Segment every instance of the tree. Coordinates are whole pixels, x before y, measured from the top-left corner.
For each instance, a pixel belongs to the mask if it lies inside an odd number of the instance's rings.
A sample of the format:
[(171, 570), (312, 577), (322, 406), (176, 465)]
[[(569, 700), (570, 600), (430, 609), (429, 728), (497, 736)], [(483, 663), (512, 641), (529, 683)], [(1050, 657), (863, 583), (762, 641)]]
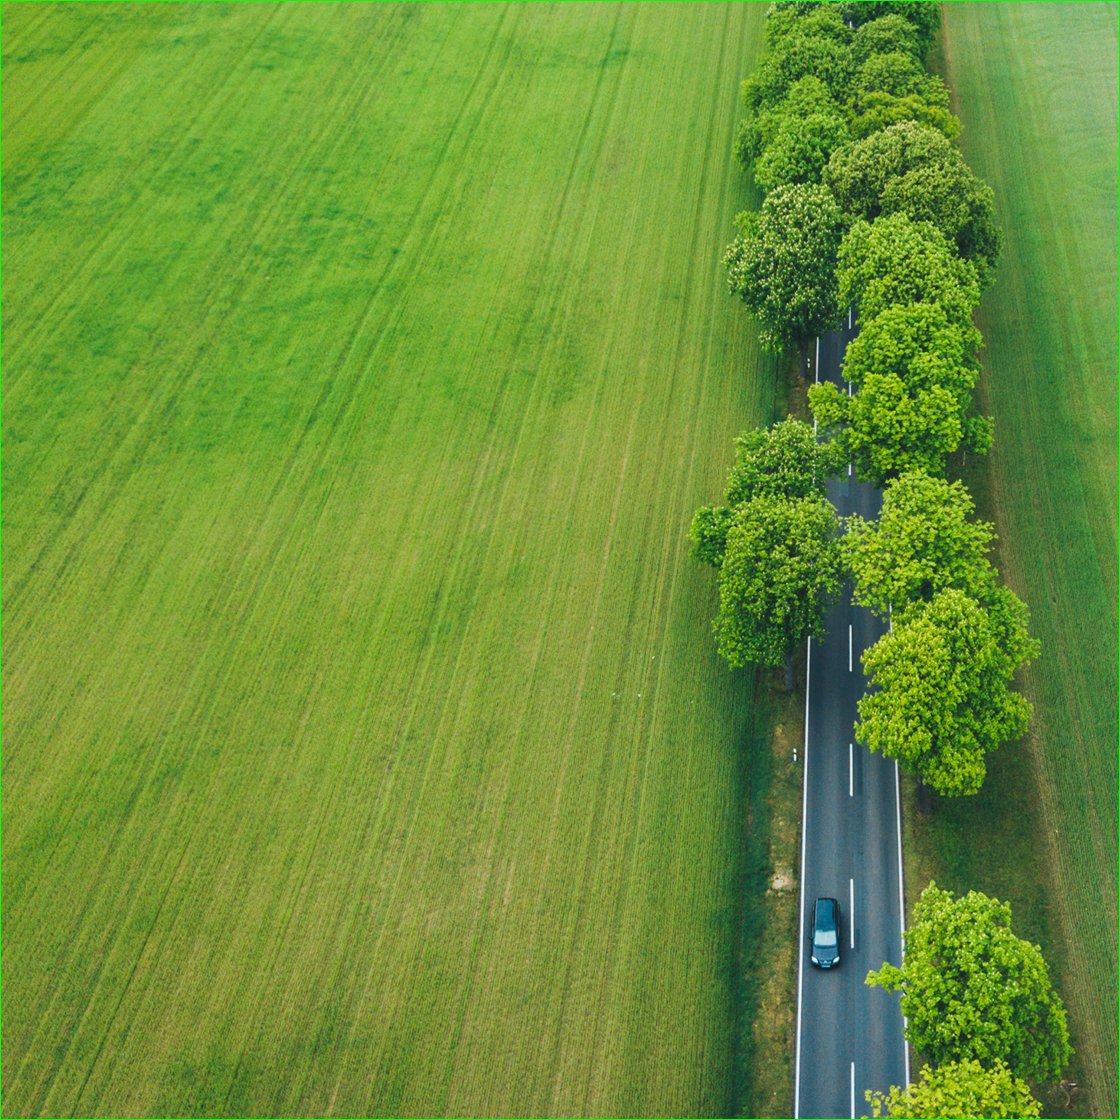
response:
[(746, 168), (755, 164), (755, 179), (766, 191), (788, 182), (818, 182), (833, 150), (848, 140), (848, 129), (845, 114), (819, 78), (807, 75), (792, 85), (787, 94), (777, 105), (741, 122), (736, 145), (736, 154)]
[(1071, 1054), (1064, 1008), (1050, 981), (1047, 966), (1039, 947), (1013, 935), (1010, 906), (974, 890), (959, 899), (930, 883), (916, 904), (914, 922), (906, 932), (904, 962), (901, 969), (888, 963), (867, 975), (866, 983), (902, 993), (901, 1008), (908, 1021), (907, 1039), (936, 1066), (973, 1059), (988, 1067), (1003, 1061), (1015, 1076), (1040, 1084), (1058, 1079)]
[(823, 6), (825, 0), (774, 0), (767, 18), (773, 19), (775, 13), (790, 11), (799, 16), (808, 15)]
[(722, 564), (727, 535), (735, 516), (735, 508), (756, 497), (781, 497), (795, 499), (824, 496), (826, 479), (835, 473), (836, 465), (826, 447), (817, 442), (811, 426), (791, 416), (769, 428), (757, 428), (741, 434), (735, 441), (736, 457), (727, 481), (723, 506), (700, 508), (695, 515), (690, 533), (696, 557), (717, 568)]
[(849, 396), (832, 383), (822, 383), (809, 387), (809, 404), (823, 434), (833, 437), (838, 449), (843, 449), (860, 479), (878, 486), (903, 472), (916, 470), (938, 475), (944, 473), (946, 457), (959, 447), (964, 436), (958, 399), (943, 386), (909, 387), (899, 375), (870, 374), (859, 392)]
[(897, 98), (913, 95), (936, 100), (936, 79), (927, 74), (921, 62), (911, 53), (903, 50), (872, 54), (860, 64), (853, 81), (854, 111), (859, 114), (865, 110), (864, 99), (873, 93), (885, 93)]
[(804, 16), (790, 10), (772, 12), (767, 22), (767, 46), (753, 74), (742, 83), (742, 97), (747, 110), (753, 115), (782, 101), (791, 86), (801, 78), (812, 75), (821, 80), (837, 102), (847, 101), (854, 71), (849, 45), (852, 33), (832, 5), (824, 5)]
[(981, 338), (972, 324), (952, 323), (938, 304), (905, 304), (888, 307), (864, 326), (846, 350), (843, 373), (857, 390), (852, 396), (840, 392), (832, 382), (810, 386), (809, 404), (824, 435), (839, 437), (860, 478), (878, 485), (906, 471), (918, 469), (940, 476), (944, 471), (946, 457), (963, 444), (971, 450), (985, 451), (990, 440), (990, 423), (969, 413), (978, 370), (974, 355)]
[(943, 385), (964, 402), (974, 389), (978, 368), (976, 355), (981, 343), (980, 334), (971, 322), (951, 321), (943, 308), (935, 302), (891, 305), (870, 319), (865, 316), (859, 335), (848, 344), (843, 361), (843, 372), (846, 380), (861, 386), (871, 374), (898, 374), (909, 385)]
[(762, 325), (760, 343), (775, 352), (794, 342), (804, 346), (814, 334), (833, 327), (841, 316), (836, 277), (837, 254), (843, 233), (842, 215), (830, 192), (822, 185), (791, 185), (777, 188), (768, 195), (758, 213), (744, 212), (736, 217), (737, 235), (724, 255), (730, 291), (740, 296)]
[(831, 157), (823, 178), (835, 195), (843, 210), (852, 217), (871, 221), (881, 215), (883, 193), (890, 182), (917, 168), (933, 163), (942, 163), (952, 158), (956, 150), (943, 134), (934, 128), (908, 120), (898, 122), (861, 140), (854, 141), (837, 149)]
[(790, 498), (808, 498), (825, 495), (826, 481), (835, 473), (835, 466), (826, 448), (818, 443), (810, 425), (791, 416), (765, 429), (757, 428), (746, 432), (736, 438), (736, 461), (729, 475), (726, 493), (728, 504), (735, 505), (759, 496), (776, 496)]
[(939, 32), (941, 22), (940, 5), (930, 0), (910, 0), (903, 2), (896, 0), (854, 0), (838, 5), (841, 16), (856, 28), (886, 16), (897, 16), (905, 19), (914, 27), (922, 56), (926, 53)]
[(940, 77), (927, 74), (918, 59), (906, 49), (870, 54), (859, 66), (852, 83), (852, 134), (857, 137), (866, 137), (898, 121), (907, 120), (917, 121), (933, 127), (951, 139), (959, 134), (960, 122), (950, 111), (950, 96), (948, 88)]
[(1022, 1080), (1015, 1077), (1004, 1063), (998, 1060), (988, 1069), (974, 1059), (949, 1062), (936, 1068), (924, 1066), (919, 1081), (902, 1089), (893, 1085), (887, 1095), (869, 1090), (865, 1094), (875, 1118), (887, 1117), (891, 1120), (934, 1120), (938, 1118), (974, 1117), (995, 1120), (1033, 1119), (1040, 1116), (1040, 1104), (1031, 1094), (1029, 1086)]
[(697, 510), (692, 521), (689, 534), (695, 557), (718, 570), (722, 563), (726, 547), (727, 536), (735, 517), (735, 510), (727, 506), (706, 506)]
[(770, 191), (779, 186), (792, 183), (818, 183), (833, 151), (849, 139), (848, 125), (842, 113), (835, 108), (830, 111), (820, 112), (801, 117), (791, 116), (786, 118), (777, 126), (773, 138), (753, 165), (756, 183), (765, 191)]
[(880, 91), (866, 93), (862, 98), (862, 111), (852, 120), (851, 131), (856, 138), (866, 137), (897, 122), (911, 121), (931, 126), (952, 141), (960, 134), (961, 122), (948, 108), (948, 92), (939, 79), (931, 79), (931, 83), (923, 93), (913, 93), (900, 96)]
[(885, 619), (892, 608), (903, 611), (913, 603), (932, 599), (937, 593), (953, 587), (979, 603), (991, 603), (997, 577), (988, 555), (996, 536), (991, 523), (973, 520), (974, 504), (965, 486), (919, 472), (904, 474), (886, 486), (879, 519), (869, 522), (856, 515), (847, 519), (842, 549), (845, 569), (854, 576), (853, 600)]
[(935, 129), (907, 119), (835, 149), (822, 176), (849, 217), (871, 221), (883, 214), (903, 213), (914, 222), (927, 221), (936, 226), (955, 246), (958, 254), (974, 263), (982, 280), (989, 280), (1000, 250), (1001, 235), (995, 219), (994, 196), (990, 188), (970, 170), (958, 149)]
[(811, 635), (821, 636), (826, 613), (839, 594), (839, 527), (834, 507), (823, 497), (795, 499), (759, 496), (739, 506), (726, 538), (726, 549), (719, 572), (720, 610), (713, 625), (719, 651), (733, 669), (750, 663), (775, 666), (785, 663), (787, 688), (793, 685), (793, 656), (797, 645)]
[(871, 222), (857, 221), (843, 238), (837, 257), (837, 274), (841, 304), (858, 303), (862, 320), (873, 319), (886, 308), (896, 304), (927, 303), (941, 305), (949, 321), (965, 328), (971, 321), (971, 315), (979, 300), (979, 286), (974, 266), (956, 256), (943, 234), (929, 223), (912, 221), (903, 214), (893, 214)]
[(863, 24), (857, 30), (851, 41), (852, 59), (857, 68), (873, 55), (901, 51), (920, 59), (921, 51), (917, 29), (911, 22), (896, 14), (888, 14)]
[(941, 162), (918, 167), (888, 182), (880, 199), (883, 214), (902, 213), (915, 222), (927, 221), (936, 226), (954, 245), (961, 256), (975, 265), (981, 284), (990, 283), (1001, 246), (1002, 236), (995, 218), (994, 195), (990, 187), (974, 174), (954, 148), (953, 156)]
[(977, 794), (986, 774), (986, 755), (1004, 743), (1025, 734), (1032, 708), (1024, 697), (1008, 688), (1015, 671), (1038, 654), (1038, 643), (1028, 635), (1026, 607), (1006, 588), (997, 588), (989, 610), (957, 589), (946, 589), (895, 614), (892, 629), (863, 654), (862, 661), (871, 690), (860, 699), (855, 734), (867, 747), (897, 761), (938, 793), (950, 796)]
[(740, 122), (735, 153), (746, 170), (757, 159), (766, 146), (772, 143), (781, 125), (791, 117), (805, 118), (820, 113), (840, 112), (823, 81), (811, 75), (800, 79), (791, 86), (784, 97), (774, 106), (761, 110), (754, 116)]

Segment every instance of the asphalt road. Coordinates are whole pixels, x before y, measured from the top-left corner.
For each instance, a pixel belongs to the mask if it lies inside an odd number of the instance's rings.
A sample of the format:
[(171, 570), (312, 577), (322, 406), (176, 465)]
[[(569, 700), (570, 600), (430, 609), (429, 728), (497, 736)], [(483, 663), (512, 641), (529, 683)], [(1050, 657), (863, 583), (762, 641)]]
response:
[[(865, 610), (851, 605), (847, 590), (829, 616), (825, 640), (809, 642), (805, 740), (800, 757), (804, 768), (800, 943), (794, 1117), (819, 1118), (869, 1115), (864, 1091), (907, 1084), (909, 1073), (899, 996), (864, 984), (866, 973), (886, 961), (901, 964), (902, 897), (900, 885), (899, 794), (896, 764), (853, 743), (857, 701), (866, 689), (859, 655), (881, 635), (886, 627)], [(841, 957), (839, 967), (823, 971), (810, 964), (809, 931), (816, 897), (837, 898), (841, 912)], [(869, 519), (878, 515), (882, 494), (850, 476), (829, 484), (829, 496), (842, 516), (856, 512)], [(815, 351), (815, 376), (847, 388), (839, 372), (844, 349), (857, 330), (846, 327), (821, 337)]]

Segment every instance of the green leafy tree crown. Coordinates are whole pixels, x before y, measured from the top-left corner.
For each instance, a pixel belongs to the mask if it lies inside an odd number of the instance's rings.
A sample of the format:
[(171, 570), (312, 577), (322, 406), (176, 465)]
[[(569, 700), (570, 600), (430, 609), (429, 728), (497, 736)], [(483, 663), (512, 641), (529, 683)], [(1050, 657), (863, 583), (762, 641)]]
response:
[(868, 974), (866, 983), (902, 993), (902, 1010), (907, 1019), (907, 1039), (936, 1066), (973, 1059), (989, 1069), (1002, 1061), (1015, 1076), (1038, 1084), (1058, 1080), (1071, 1055), (1064, 1007), (1053, 987), (1040, 949), (1012, 933), (1010, 906), (974, 890), (959, 899), (930, 883), (916, 904), (913, 925), (906, 931), (904, 964), (901, 968), (888, 964)]
[(1008, 688), (1015, 670), (1038, 654), (1038, 646), (1027, 634), (1025, 608), (1005, 587), (998, 594), (998, 607), (987, 610), (959, 590), (946, 589), (894, 616), (893, 628), (863, 654), (862, 663), (872, 689), (859, 700), (855, 736), (873, 750), (895, 759), (940, 794), (954, 796), (977, 794), (986, 775), (986, 754), (1026, 732), (1032, 707), (1024, 697)]
[(702, 507), (695, 515), (690, 533), (695, 556), (718, 569), (723, 557), (727, 535), (735, 515), (735, 508), (756, 497), (806, 498), (824, 496), (826, 479), (835, 474), (837, 465), (829, 449), (816, 441), (812, 428), (803, 421), (789, 417), (767, 428), (756, 428), (742, 434), (735, 439), (736, 455), (725, 488), (724, 505), (716, 507)]
[(914, 27), (922, 55), (929, 49), (940, 30), (941, 23), (940, 4), (926, 0), (852, 0), (838, 5), (839, 11), (843, 18), (858, 28), (865, 24), (887, 16), (895, 16), (905, 19)]
[(1026, 1082), (1014, 1076), (1004, 1062), (998, 1060), (986, 1067), (974, 1059), (948, 1062), (938, 1067), (924, 1066), (917, 1082), (904, 1088), (892, 1086), (888, 1094), (868, 1090), (866, 1096), (875, 1118), (886, 1117), (892, 1120), (932, 1120), (967, 1117), (989, 1120), (1032, 1120), (1040, 1116), (1040, 1104), (1033, 1096)]
[(912, 23), (897, 14), (888, 14), (861, 25), (857, 30), (851, 41), (852, 56), (857, 68), (875, 54), (904, 52), (920, 59), (921, 53), (918, 32)]
[(838, 522), (832, 503), (821, 497), (795, 499), (761, 496), (739, 506), (729, 530), (719, 576), (719, 612), (713, 625), (719, 652), (733, 669), (749, 663), (776, 666), (786, 661), (795, 645), (809, 636), (821, 636), (824, 617), (840, 592)]
[(869, 136), (835, 147), (822, 174), (848, 218), (871, 221), (883, 214), (903, 213), (913, 221), (926, 221), (936, 226), (966, 259), (974, 264), (983, 283), (990, 282), (1003, 240), (995, 217), (994, 196), (989, 186), (974, 174), (959, 151), (936, 127), (907, 119), (872, 132)]
[(979, 301), (979, 284), (974, 266), (958, 257), (942, 233), (930, 223), (912, 221), (903, 214), (892, 214), (870, 222), (856, 221), (845, 236), (838, 252), (839, 295), (842, 305), (857, 303), (862, 320), (871, 320), (891, 305), (919, 303), (939, 304), (950, 321), (966, 328)]
[(773, 352), (837, 325), (842, 310), (837, 298), (836, 264), (843, 231), (842, 215), (830, 191), (821, 185), (798, 184), (779, 187), (768, 195), (758, 213), (744, 212), (735, 219), (739, 234), (727, 249), (724, 258), (730, 292), (739, 296), (760, 321), (760, 343)]
[(906, 473), (886, 486), (879, 519), (868, 522), (856, 515), (848, 519), (842, 548), (845, 566), (854, 578), (853, 599), (885, 619), (892, 608), (901, 612), (917, 601), (927, 601), (942, 590), (954, 588), (980, 603), (991, 603), (997, 576), (988, 556), (995, 534), (991, 523), (973, 520), (974, 504), (964, 484), (936, 478), (922, 472)]
[(854, 67), (849, 44), (853, 34), (834, 7), (824, 6), (804, 16), (790, 10), (773, 12), (768, 20), (766, 48), (754, 72), (742, 84), (742, 100), (748, 112), (754, 115), (779, 103), (792, 85), (802, 78), (812, 75), (821, 80), (837, 102), (845, 102), (849, 96)]

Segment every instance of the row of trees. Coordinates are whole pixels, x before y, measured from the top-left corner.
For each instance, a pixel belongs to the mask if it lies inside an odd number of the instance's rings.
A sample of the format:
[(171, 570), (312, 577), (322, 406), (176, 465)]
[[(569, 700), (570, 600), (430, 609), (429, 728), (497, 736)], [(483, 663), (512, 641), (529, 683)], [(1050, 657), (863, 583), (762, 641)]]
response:
[[(985, 754), (1025, 732), (1031, 708), (1012, 688), (1015, 672), (1038, 654), (1024, 604), (1001, 582), (986, 555), (994, 536), (989, 525), (967, 523), (973, 506), (964, 488), (943, 481), (951, 454), (986, 452), (994, 426), (973, 407), (981, 339), (971, 317), (994, 267), (1000, 243), (992, 193), (970, 170), (942, 130), (905, 108), (925, 73), (920, 60), (937, 28), (935, 4), (773, 4), (763, 61), (742, 88), (750, 114), (739, 131), (739, 150), (768, 192), (759, 211), (736, 216), (737, 235), (725, 255), (729, 285), (758, 316), (763, 344), (778, 352), (835, 326), (845, 306), (859, 307), (861, 333), (848, 347), (843, 367), (850, 393), (828, 382), (811, 386), (808, 399), (825, 449), (790, 422), (742, 438), (723, 505), (699, 510), (692, 530), (697, 556), (719, 569), (720, 607), (715, 626), (719, 650), (732, 666), (783, 664), (791, 687), (794, 650), (808, 636), (820, 636), (826, 613), (846, 576), (855, 578), (855, 599), (895, 622), (892, 631), (865, 655), (864, 666), (875, 688), (861, 703), (857, 734), (871, 747), (901, 761), (932, 789), (946, 795), (975, 794), (985, 778)], [(850, 463), (859, 478), (885, 489), (883, 517), (875, 528), (853, 517), (842, 527), (825, 495), (825, 480)], [(899, 118), (873, 131), (862, 123), (872, 73)], [(779, 459), (785, 464), (757, 493), (741, 485), (744, 470), (766, 479), (766, 469), (752, 463)], [(938, 536), (921, 528), (951, 522), (964, 527), (956, 535)]]
[[(872, 689), (860, 700), (856, 736), (946, 796), (975, 794), (985, 778), (987, 753), (1026, 732), (1031, 705), (1012, 688), (1016, 672), (1039, 653), (1025, 604), (1001, 581), (989, 558), (994, 528), (976, 517), (965, 486), (945, 478), (950, 455), (986, 452), (994, 429), (973, 407), (981, 339), (971, 319), (1001, 249), (991, 189), (973, 174), (952, 142), (959, 130), (944, 83), (922, 65), (940, 23), (937, 3), (792, 3), (771, 4), (765, 53), (741, 92), (749, 115), (740, 127), (735, 151), (766, 194), (759, 211), (740, 214), (724, 260), (730, 287), (759, 318), (761, 344), (777, 353), (800, 346), (804, 370), (809, 340), (835, 327), (847, 307), (859, 308), (860, 334), (848, 347), (843, 368), (850, 392), (822, 382), (808, 391), (817, 430), (793, 418), (740, 436), (722, 504), (698, 509), (691, 530), (694, 553), (718, 570), (719, 610), (714, 626), (719, 650), (731, 666), (784, 664), (787, 686), (792, 688), (794, 653), (807, 636), (821, 636), (827, 611), (849, 579), (855, 600), (893, 624), (862, 659)], [(1009, 908), (974, 891), (958, 900), (931, 884), (917, 906), (903, 969), (885, 965), (867, 981), (902, 993), (910, 1040), (930, 1062), (915, 1085), (869, 1096), (876, 1116), (1037, 1116), (1039, 1107), (1026, 1083), (1057, 1079), (1070, 1053), (1064, 1013), (1039, 950), (1011, 934)], [(860, 478), (884, 489), (882, 513), (875, 522), (839, 517), (826, 496), (826, 482), (850, 464)]]
[[(742, 438), (723, 505), (699, 510), (692, 530), (697, 555), (720, 570), (720, 611), (715, 624), (719, 649), (731, 665), (785, 663), (790, 684), (793, 650), (807, 635), (816, 635), (845, 575), (854, 578), (856, 600), (893, 619), (893, 628), (863, 659), (875, 690), (862, 700), (857, 732), (870, 747), (898, 759), (932, 789), (950, 795), (977, 793), (984, 778), (986, 753), (1025, 732), (1031, 708), (1011, 687), (1015, 673), (1038, 654), (1025, 605), (1001, 582), (987, 555), (994, 536), (989, 525), (971, 522), (972, 504), (963, 487), (944, 481), (950, 455), (986, 452), (992, 441), (993, 423), (974, 409), (980, 339), (971, 317), (995, 265), (1000, 243), (991, 190), (973, 174), (942, 128), (914, 105), (948, 104), (943, 82), (927, 74), (921, 60), (938, 28), (936, 3), (849, 4), (773, 3), (764, 55), (742, 90), (749, 114), (740, 129), (738, 149), (768, 192), (759, 211), (736, 216), (737, 235), (725, 254), (729, 285), (758, 316), (763, 344), (780, 352), (836, 325), (845, 307), (858, 306), (861, 330), (844, 357), (847, 393), (828, 381), (809, 387), (809, 402), (824, 448), (788, 423)], [(825, 498), (824, 480), (849, 463), (859, 478), (885, 489), (883, 516), (874, 527), (852, 517), (842, 526)], [(778, 459), (784, 466), (759, 494), (742, 487), (742, 472), (768, 477), (758, 462)], [(889, 103), (891, 119), (871, 128), (867, 121)], [(811, 490), (789, 480), (813, 477)], [(907, 666), (925, 667), (918, 680)]]

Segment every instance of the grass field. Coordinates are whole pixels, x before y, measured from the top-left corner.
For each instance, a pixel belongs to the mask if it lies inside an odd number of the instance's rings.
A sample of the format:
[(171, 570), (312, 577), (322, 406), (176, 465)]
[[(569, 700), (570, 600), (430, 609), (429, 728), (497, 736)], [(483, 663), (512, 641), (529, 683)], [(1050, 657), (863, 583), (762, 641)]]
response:
[(982, 387), (986, 408), (996, 419), (996, 437), (987, 472), (977, 478), (983, 513), (996, 519), (1002, 539), (999, 559), (1006, 577), (1030, 605), (1043, 654), (1024, 679), (1036, 709), (1026, 768), (1008, 752), (996, 757), (987, 812), (952, 810), (963, 833), (943, 863), (964, 886), (994, 889), (1015, 903), (1016, 924), (1043, 940), (1067, 1001), (1083, 1090), (1073, 1105), (1107, 1117), (1117, 1113), (1117, 977), (1115, 943), (1099, 930), (1113, 929), (1117, 903), (1117, 10), (1111, 4), (945, 4), (948, 74), (963, 122), (962, 145), (970, 164), (993, 186), (1006, 242), (996, 284), (985, 296), (978, 319), (986, 341)]
[(3, 533), (4, 681), (3, 1108), (6, 1114), (726, 1115), (733, 1106), (737, 910), (744, 864), (749, 744), (759, 735), (749, 676), (725, 672), (710, 635), (715, 583), (686, 553), (691, 512), (720, 491), (734, 433), (771, 417), (774, 387), (746, 317), (725, 294), (718, 261), (745, 188), (731, 157), (738, 83), (756, 52), (765, 6), (111, 6), (14, 4), (3, 8)]

